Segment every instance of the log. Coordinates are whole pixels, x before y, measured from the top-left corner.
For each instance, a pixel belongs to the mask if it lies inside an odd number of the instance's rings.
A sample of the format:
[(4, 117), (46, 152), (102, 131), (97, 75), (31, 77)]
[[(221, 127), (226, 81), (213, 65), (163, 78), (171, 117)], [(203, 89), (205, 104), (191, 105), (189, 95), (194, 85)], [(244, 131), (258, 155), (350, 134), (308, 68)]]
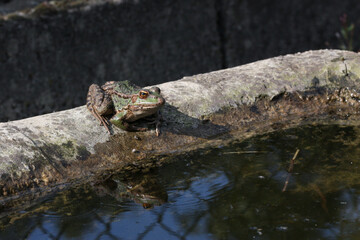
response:
[(339, 119), (343, 121), (358, 121), (359, 109), (360, 55), (354, 52), (335, 50), (318, 50), (272, 58), (228, 69), (188, 77), (158, 85), (166, 101), (162, 114), (164, 121), (161, 135), (157, 137), (154, 130), (143, 132), (127, 132), (113, 127), (115, 134), (110, 136), (84, 106), (72, 109), (10, 122), (0, 123), (0, 196), (5, 199), (21, 196), (27, 192), (45, 192), (71, 185), (106, 177), (115, 172), (147, 171), (187, 152), (210, 146), (214, 147), (236, 139), (242, 139), (260, 133), (268, 132), (309, 121), (322, 121), (332, 119)]

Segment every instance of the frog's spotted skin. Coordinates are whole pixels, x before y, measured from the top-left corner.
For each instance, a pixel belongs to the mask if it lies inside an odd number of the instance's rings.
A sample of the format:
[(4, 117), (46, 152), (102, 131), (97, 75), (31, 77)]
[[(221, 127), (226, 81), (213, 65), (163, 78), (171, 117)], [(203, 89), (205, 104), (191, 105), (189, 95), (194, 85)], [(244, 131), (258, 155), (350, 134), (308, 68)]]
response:
[[(159, 88), (155, 87), (148, 89), (141, 89), (127, 81), (120, 82), (107, 82), (101, 87), (93, 83), (89, 88), (87, 99), (87, 106), (90, 111), (107, 129), (110, 133), (109, 126), (108, 128), (109, 122), (104, 116), (113, 114), (110, 120), (110, 122), (116, 126), (128, 131), (145, 131), (148, 129), (135, 126), (132, 122), (158, 113), (159, 109), (164, 105), (165, 101), (163, 97), (161, 96)], [(159, 134), (158, 124), (156, 124), (157, 127), (156, 132), (158, 136)]]
[(105, 91), (96, 84), (92, 84), (89, 88), (88, 94), (87, 97), (87, 107), (89, 110), (95, 117), (97, 119), (101, 122), (101, 124), (105, 126), (109, 133), (110, 133), (110, 131), (108, 127), (108, 123), (107, 119), (102, 116), (107, 115), (114, 113), (114, 106), (112, 101), (111, 96), (107, 91)]

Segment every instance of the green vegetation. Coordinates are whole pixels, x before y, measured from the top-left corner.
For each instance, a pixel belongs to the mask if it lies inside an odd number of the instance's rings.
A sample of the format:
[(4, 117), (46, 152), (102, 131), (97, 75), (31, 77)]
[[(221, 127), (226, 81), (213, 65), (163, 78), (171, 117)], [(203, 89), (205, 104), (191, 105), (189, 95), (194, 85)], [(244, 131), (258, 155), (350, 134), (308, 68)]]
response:
[(347, 18), (347, 14), (343, 14), (339, 19), (341, 24), (341, 28), (340, 32), (341, 36), (340, 38), (342, 42), (340, 45), (340, 49), (345, 50), (354, 51), (353, 44), (354, 34), (354, 30), (355, 26), (354, 23), (349, 23)]

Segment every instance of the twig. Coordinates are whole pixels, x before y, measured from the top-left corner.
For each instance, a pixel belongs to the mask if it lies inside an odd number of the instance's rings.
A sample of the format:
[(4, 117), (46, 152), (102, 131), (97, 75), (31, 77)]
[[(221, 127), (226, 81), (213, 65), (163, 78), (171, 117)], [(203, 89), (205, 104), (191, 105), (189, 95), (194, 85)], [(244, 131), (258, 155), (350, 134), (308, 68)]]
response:
[(250, 154), (261, 153), (265, 153), (268, 151), (238, 151), (234, 152), (225, 152), (221, 154)]
[(289, 167), (287, 176), (284, 186), (282, 190), (282, 192), (285, 192), (288, 184), (289, 182), (290, 177), (293, 170), (295, 160), (300, 150), (298, 149), (297, 149), (293, 157), (290, 162), (290, 166)]
[(316, 184), (312, 184), (312, 186), (317, 194), (318, 194), (321, 200), (321, 206), (326, 213), (329, 214), (329, 212), (327, 206), (327, 202), (326, 198), (323, 193), (322, 193), (320, 189)]

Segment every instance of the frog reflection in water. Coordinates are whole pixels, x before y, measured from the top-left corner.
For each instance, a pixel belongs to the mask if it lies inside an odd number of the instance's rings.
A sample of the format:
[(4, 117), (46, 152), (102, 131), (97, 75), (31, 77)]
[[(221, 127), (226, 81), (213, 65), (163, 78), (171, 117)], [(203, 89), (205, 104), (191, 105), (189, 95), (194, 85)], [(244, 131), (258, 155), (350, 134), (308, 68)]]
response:
[(153, 87), (149, 89), (141, 89), (127, 81), (116, 82), (112, 81), (106, 83), (100, 87), (98, 84), (92, 84), (89, 88), (87, 99), (87, 107), (90, 111), (108, 131), (111, 134), (109, 127), (110, 124), (108, 118), (103, 117), (112, 115), (110, 122), (121, 129), (128, 131), (145, 131), (149, 128), (137, 126), (133, 123), (137, 120), (146, 118), (152, 115), (156, 116), (155, 121), (148, 122), (147, 124), (156, 123), (156, 136), (160, 134), (159, 125), (160, 127), (159, 110), (164, 105), (165, 101), (161, 95), (159, 87)]
[(95, 192), (100, 196), (108, 195), (114, 197), (118, 201), (122, 202), (126, 199), (132, 200), (136, 203), (140, 204), (147, 209), (164, 204), (168, 199), (168, 195), (165, 189), (162, 184), (158, 181), (157, 177), (151, 174), (147, 174), (143, 175), (139, 174), (135, 174), (128, 179), (124, 179), (122, 175), (114, 175), (103, 181), (95, 184), (94, 187)]

